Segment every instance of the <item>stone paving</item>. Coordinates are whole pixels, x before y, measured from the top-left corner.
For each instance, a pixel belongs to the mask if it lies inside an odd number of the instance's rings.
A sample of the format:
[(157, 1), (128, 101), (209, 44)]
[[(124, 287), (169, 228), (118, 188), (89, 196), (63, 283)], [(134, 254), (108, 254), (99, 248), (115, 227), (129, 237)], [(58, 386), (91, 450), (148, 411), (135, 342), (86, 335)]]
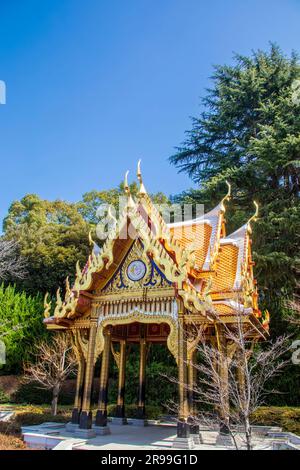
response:
[[(74, 433), (67, 432), (63, 424), (53, 423), (44, 423), (43, 425), (35, 426), (30, 426), (22, 428), (24, 440), (29, 447), (38, 448), (44, 448), (56, 450), (154, 450), (168, 450), (177, 449), (174, 445), (174, 441), (176, 437), (176, 425), (169, 423), (162, 423), (143, 427), (131, 425), (122, 425), (111, 423), (109, 425), (111, 433), (107, 435), (86, 439), (75, 437)], [(234, 446), (222, 445), (216, 445), (218, 434), (216, 431), (202, 430), (201, 435), (202, 443), (194, 446), (194, 450), (233, 450)], [(255, 449), (268, 450), (272, 450), (274, 437), (262, 436), (254, 434), (254, 445)], [(284, 442), (279, 437), (276, 442)]]

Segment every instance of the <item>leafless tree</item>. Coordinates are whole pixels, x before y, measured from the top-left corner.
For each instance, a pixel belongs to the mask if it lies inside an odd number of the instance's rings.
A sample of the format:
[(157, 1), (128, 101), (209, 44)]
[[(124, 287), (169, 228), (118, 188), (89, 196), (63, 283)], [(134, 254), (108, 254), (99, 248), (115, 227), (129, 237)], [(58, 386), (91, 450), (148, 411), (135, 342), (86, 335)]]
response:
[(73, 353), (71, 343), (69, 337), (65, 334), (61, 333), (56, 335), (49, 343), (45, 341), (36, 346), (36, 363), (24, 367), (25, 373), (25, 380), (29, 381), (33, 381), (39, 384), (40, 388), (50, 390), (52, 391), (52, 399), (51, 408), (53, 416), (57, 414), (57, 406), (59, 394), (63, 383), (76, 369), (76, 359)]
[(15, 279), (24, 279), (27, 273), (25, 260), (19, 253), (19, 246), (17, 242), (13, 240), (6, 240), (3, 236), (0, 240), (0, 280)]
[(262, 406), (267, 395), (276, 392), (268, 388), (271, 379), (278, 375), (291, 360), (284, 356), (291, 347), (287, 337), (279, 337), (274, 342), (268, 341), (261, 346), (255, 343), (255, 330), (245, 322), (245, 314), (236, 312), (236, 323), (229, 326), (222, 321), (222, 317), (216, 317), (218, 330), (222, 330), (222, 335), (216, 335), (215, 341), (209, 343), (203, 335), (196, 349), (199, 360), (194, 360), (190, 366), (187, 361), (187, 366), (192, 367), (196, 373), (197, 378), (192, 385), (185, 385), (188, 395), (192, 396), (196, 405), (190, 418), (190, 422), (202, 426), (207, 426), (211, 429), (220, 429), (222, 433), (228, 433), (237, 449), (244, 447), (248, 450), (253, 449), (253, 439), (251, 429), (250, 418), (260, 405)]

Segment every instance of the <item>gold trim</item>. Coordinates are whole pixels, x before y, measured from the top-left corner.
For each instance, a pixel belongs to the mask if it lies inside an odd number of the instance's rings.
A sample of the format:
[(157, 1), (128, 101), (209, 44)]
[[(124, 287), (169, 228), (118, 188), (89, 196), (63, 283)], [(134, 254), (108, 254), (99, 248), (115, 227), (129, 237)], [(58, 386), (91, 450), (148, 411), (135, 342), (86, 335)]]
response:
[(163, 323), (167, 323), (170, 327), (170, 332), (167, 339), (167, 346), (169, 350), (174, 357), (177, 363), (178, 361), (178, 326), (176, 322), (172, 318), (164, 316), (159, 317), (154, 315), (144, 314), (136, 310), (135, 312), (131, 312), (127, 315), (122, 317), (106, 318), (104, 317), (100, 322), (98, 326), (97, 337), (98, 347), (98, 351), (102, 352), (104, 345), (104, 340), (103, 331), (107, 325), (111, 325), (113, 326), (118, 325), (122, 325), (137, 322), (145, 324), (157, 323), (159, 324)]

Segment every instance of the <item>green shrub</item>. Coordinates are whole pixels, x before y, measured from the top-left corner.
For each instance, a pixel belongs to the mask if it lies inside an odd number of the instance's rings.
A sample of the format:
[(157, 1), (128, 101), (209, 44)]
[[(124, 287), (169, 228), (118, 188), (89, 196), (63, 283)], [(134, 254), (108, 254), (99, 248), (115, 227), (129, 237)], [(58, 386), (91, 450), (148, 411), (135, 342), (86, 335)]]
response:
[(71, 420), (71, 414), (58, 414), (54, 416), (49, 412), (23, 412), (17, 413), (14, 419), (15, 424), (22, 426), (26, 426), (37, 425), (41, 424), (45, 422), (58, 422), (65, 423)]
[[(21, 384), (17, 391), (15, 393), (12, 400), (16, 403), (41, 404), (50, 404), (52, 400), (52, 390), (41, 389), (36, 383), (32, 382), (26, 382)], [(73, 404), (74, 400), (74, 389), (70, 389), (66, 390), (66, 388), (61, 391), (59, 398), (59, 404), (64, 405), (69, 405)]]
[[(165, 411), (161, 406), (148, 405), (147, 407), (146, 405), (146, 418), (151, 419), (157, 419), (166, 412)], [(127, 418), (138, 418), (137, 407), (136, 405), (128, 405), (126, 406), (125, 407), (125, 413)], [(109, 404), (108, 407), (107, 412), (108, 410), (108, 416), (112, 416), (112, 417), (116, 416), (116, 404)]]
[(300, 407), (261, 407), (252, 415), (252, 421), (254, 424), (269, 425), (271, 426), (276, 425), (282, 427), (286, 431), (293, 432), (300, 435)]
[(15, 287), (10, 285), (5, 287), (4, 284), (0, 284), (0, 333), (5, 335), (2, 337), (6, 347), (6, 364), (0, 366), (0, 374), (19, 373), (22, 369), (23, 363), (32, 359), (32, 350), (37, 341), (49, 335), (43, 323), (43, 303), (42, 296), (39, 294), (33, 297), (28, 295), (24, 292), (18, 292)]
[(1, 389), (0, 390), (0, 403), (8, 403), (10, 400), (9, 396)]

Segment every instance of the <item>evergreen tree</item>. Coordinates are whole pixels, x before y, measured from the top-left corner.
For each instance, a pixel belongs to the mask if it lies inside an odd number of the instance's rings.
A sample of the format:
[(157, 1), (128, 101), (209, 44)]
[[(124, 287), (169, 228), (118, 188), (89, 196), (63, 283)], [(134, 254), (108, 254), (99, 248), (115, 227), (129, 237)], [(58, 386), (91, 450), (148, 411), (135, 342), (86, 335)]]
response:
[[(233, 198), (227, 217), (230, 232), (243, 224), (253, 211), (252, 201), (256, 200), (260, 206), (260, 214), (253, 233), (255, 270), (260, 292), (260, 305), (262, 309), (268, 308), (271, 313), (271, 335), (277, 335), (289, 329), (285, 318), (287, 298), (291, 297), (296, 287), (297, 267), (299, 259), (300, 207), (300, 98), (297, 93), (300, 82), (300, 67), (296, 53), (287, 58), (276, 45), (271, 45), (269, 52), (256, 51), (249, 57), (236, 55), (233, 66), (217, 66), (212, 77), (213, 86), (202, 101), (203, 111), (199, 117), (193, 118), (192, 127), (186, 134), (186, 140), (171, 160), (181, 171), (187, 172), (200, 188), (188, 191), (176, 197), (176, 201), (194, 201), (205, 204), (207, 210), (219, 202), (225, 191), (225, 180), (232, 182)], [(294, 393), (295, 381), (299, 380), (299, 372), (294, 365), (292, 380), (287, 380), (289, 390)]]
[(76, 263), (78, 259), (83, 266), (86, 261), (89, 251), (88, 235), (90, 227), (78, 211), (77, 205), (63, 201), (49, 201), (40, 199), (37, 195), (30, 194), (18, 201), (14, 201), (9, 208), (8, 214), (4, 221), (5, 238), (18, 240), (21, 254), (25, 260), (28, 273), (25, 279), (17, 283), (19, 287), (32, 294), (49, 292), (54, 294), (57, 288), (63, 284), (66, 277), (74, 275)]
[(4, 342), (6, 349), (6, 364), (0, 366), (0, 374), (15, 373), (22, 371), (23, 362), (31, 359), (32, 349), (37, 339), (49, 336), (43, 324), (43, 300), (41, 295), (30, 296), (23, 292), (17, 292), (14, 286), (5, 287), (2, 283), (0, 286), (0, 339)]
[[(101, 247), (102, 241), (97, 239), (95, 232), (95, 228), (100, 219), (97, 215), (97, 210), (101, 204), (111, 204), (118, 210), (119, 197), (124, 195), (122, 183), (118, 188), (102, 191), (91, 191), (84, 194), (82, 200), (76, 203), (71, 203), (59, 200), (53, 201), (44, 200), (33, 194), (26, 195), (19, 201), (14, 201), (11, 205), (4, 221), (3, 228), (5, 235), (4, 240), (14, 240), (17, 244), (23, 259), (26, 264), (27, 275), (19, 281), (14, 277), (9, 278), (8, 281), (17, 283), (18, 288), (24, 289), (30, 294), (50, 292), (53, 296), (59, 286), (63, 286), (67, 275), (73, 282), (76, 271), (75, 267), (78, 260), (81, 266), (85, 265), (91, 249), (89, 245), (89, 230), (93, 232), (94, 239)], [(166, 203), (169, 199), (162, 193), (157, 193), (151, 196), (156, 203)], [(137, 194), (139, 188), (134, 182), (130, 187), (133, 196)]]

